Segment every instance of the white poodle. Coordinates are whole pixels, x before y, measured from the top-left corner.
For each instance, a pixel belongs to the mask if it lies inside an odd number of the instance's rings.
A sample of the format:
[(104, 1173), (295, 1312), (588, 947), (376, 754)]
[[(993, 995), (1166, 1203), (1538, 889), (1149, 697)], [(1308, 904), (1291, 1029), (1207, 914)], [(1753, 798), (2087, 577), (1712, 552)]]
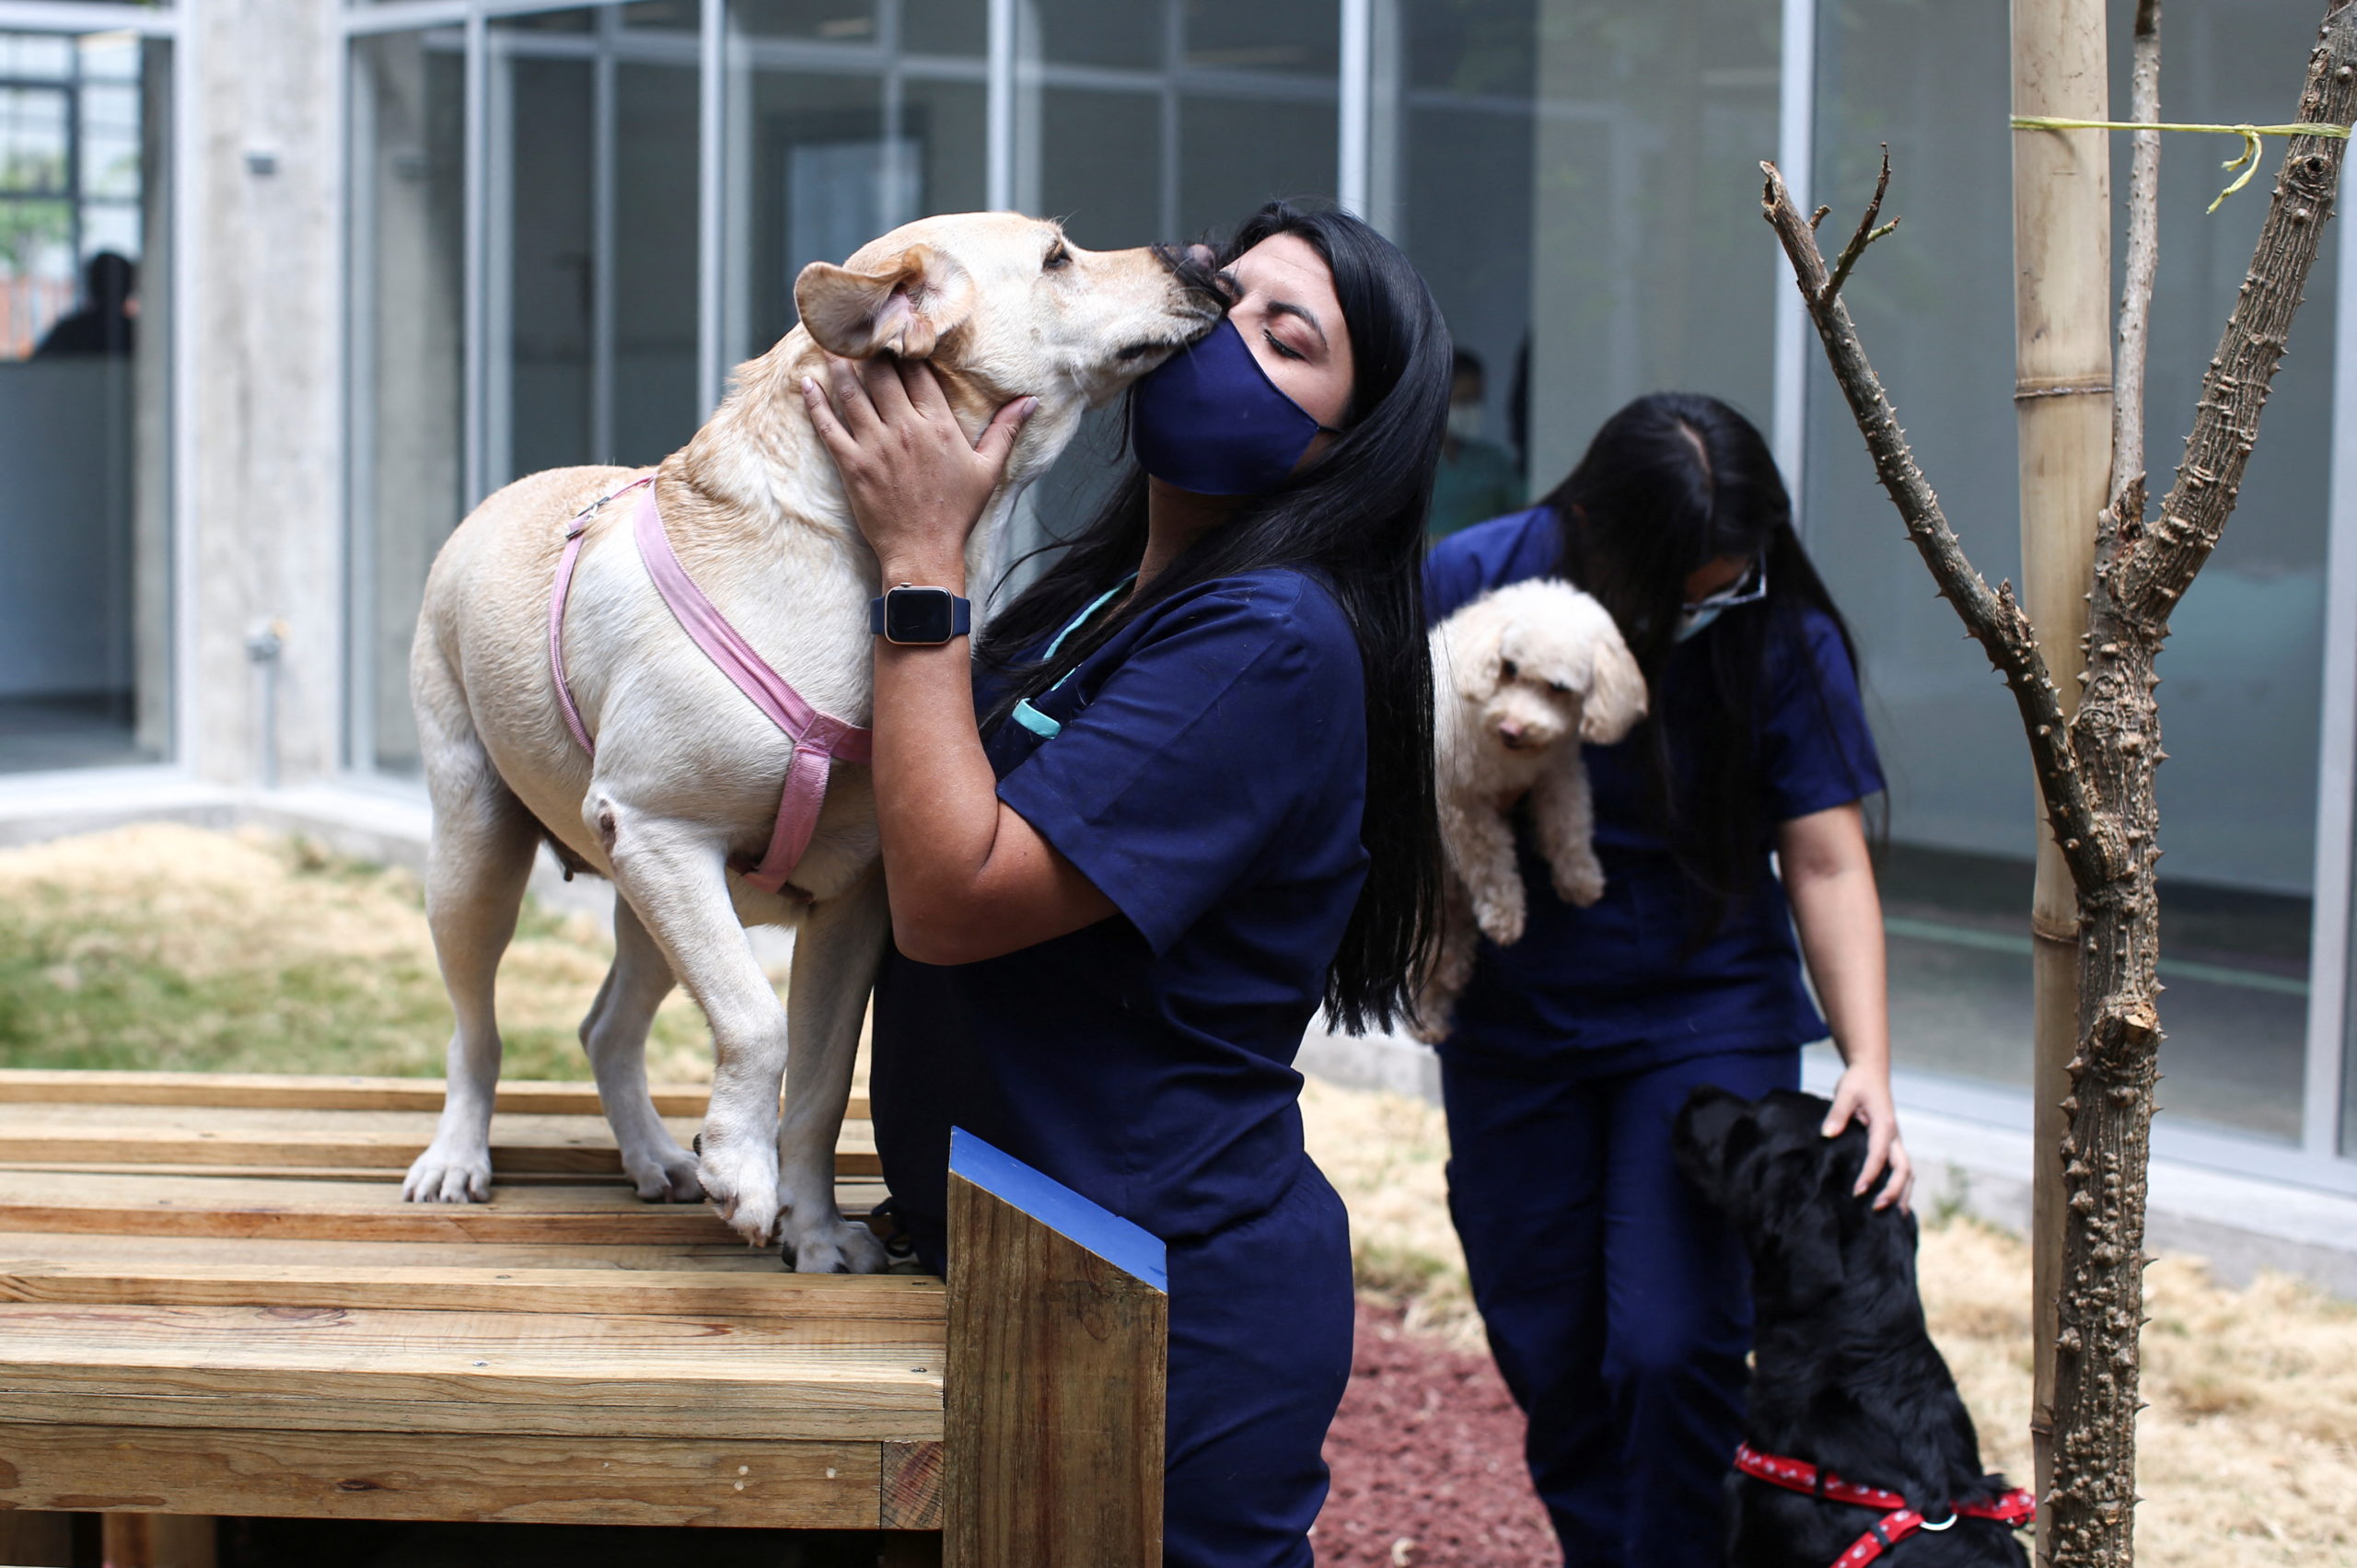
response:
[(1509, 813), (1527, 795), (1538, 844), (1560, 898), (1585, 907), (1601, 898), (1606, 880), (1592, 843), (1592, 802), (1580, 744), (1618, 742), (1644, 716), (1648, 699), (1643, 675), (1608, 611), (1594, 598), (1561, 579), (1532, 579), (1506, 586), (1458, 610), (1432, 633), (1438, 804), (1446, 872), (1442, 935), (1417, 1002), (1417, 1035), (1431, 1043), (1446, 1038), (1457, 997), (1471, 975), (1479, 933), (1504, 946), (1523, 935), (1527, 910)]

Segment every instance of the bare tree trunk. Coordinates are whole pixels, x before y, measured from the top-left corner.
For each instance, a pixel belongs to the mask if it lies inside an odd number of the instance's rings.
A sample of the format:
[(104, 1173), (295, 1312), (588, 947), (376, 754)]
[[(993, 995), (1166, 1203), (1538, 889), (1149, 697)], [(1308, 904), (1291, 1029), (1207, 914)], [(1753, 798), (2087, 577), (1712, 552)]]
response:
[[(1771, 164), (1763, 201), (1882, 482), (1938, 584), (2013, 690), (2058, 848), (2077, 892), (2082, 1032), (2072, 1062), (2063, 1155), (2069, 1202), (2058, 1317), (2052, 1482), (2042, 1500), (2042, 1542), (2065, 1568), (2130, 1568), (2133, 1546), (2134, 1463), (2146, 1172), (2158, 1047), (2155, 769), (2161, 758), (2154, 670), (2171, 612), (2214, 547), (2233, 509), (2265, 401), (2338, 187), (2345, 138), (2292, 137), (2250, 269), (2203, 385), (2184, 460), (2153, 525), (2123, 505), (2106, 517), (2092, 578), (2087, 686), (2075, 715), (2066, 718), (2043, 650), (2007, 586), (1992, 592), (1967, 560), (1913, 458), (1813, 237)], [(2357, 113), (2357, 0), (2328, 0), (2319, 43), (2311, 57), (2298, 120), (2346, 127)]]

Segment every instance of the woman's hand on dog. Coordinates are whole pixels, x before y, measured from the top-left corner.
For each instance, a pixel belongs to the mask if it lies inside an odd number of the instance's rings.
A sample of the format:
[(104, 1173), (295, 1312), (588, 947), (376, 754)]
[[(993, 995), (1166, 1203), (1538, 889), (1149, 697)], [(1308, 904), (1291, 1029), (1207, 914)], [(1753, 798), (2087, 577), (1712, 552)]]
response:
[(969, 536), (1003, 479), (1016, 438), (1038, 400), (1022, 397), (999, 409), (976, 440), (969, 441), (929, 365), (880, 354), (860, 362), (828, 354), (828, 388), (807, 377), (801, 387), (810, 419), (841, 474), (853, 520), (879, 559), (884, 583), (915, 582), (963, 590), (963, 554)]
[(1864, 1196), (1887, 1169), (1887, 1179), (1873, 1205), (1878, 1210), (1896, 1203), (1904, 1213), (1910, 1208), (1914, 1177), (1911, 1160), (1900, 1138), (1888, 1074), (1864, 1065), (1847, 1068), (1834, 1088), (1831, 1109), (1821, 1130), (1826, 1138), (1837, 1137), (1854, 1119), (1866, 1127), (1869, 1145), (1853, 1194)]

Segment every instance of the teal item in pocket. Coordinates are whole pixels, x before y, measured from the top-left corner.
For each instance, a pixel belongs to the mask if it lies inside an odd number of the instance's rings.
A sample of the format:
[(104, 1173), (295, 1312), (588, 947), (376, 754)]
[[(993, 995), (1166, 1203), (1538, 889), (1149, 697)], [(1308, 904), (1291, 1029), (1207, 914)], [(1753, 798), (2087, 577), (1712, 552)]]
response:
[[(1052, 660), (1065, 640), (1093, 617), (1097, 611), (1136, 580), (1134, 572), (1090, 602), (1051, 639), (1042, 657)], [(1045, 739), (1052, 738), (1062, 731), (1062, 723), (1041, 712), (1028, 698), (1017, 701), (1011, 716), (1027, 729)], [(1071, 671), (1049, 689), (1055, 690), (1070, 679)]]

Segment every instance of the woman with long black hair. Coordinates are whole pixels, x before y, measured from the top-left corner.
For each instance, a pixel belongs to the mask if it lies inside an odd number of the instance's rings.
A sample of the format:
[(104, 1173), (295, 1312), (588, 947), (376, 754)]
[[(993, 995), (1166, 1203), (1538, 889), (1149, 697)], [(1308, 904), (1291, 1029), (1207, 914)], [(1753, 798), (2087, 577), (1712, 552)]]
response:
[[(1397, 1016), (1426, 944), (1437, 872), (1430, 683), (1417, 581), (1422, 528), (1449, 391), (1450, 342), (1424, 285), (1396, 248), (1350, 215), (1271, 203), (1245, 223), (1221, 257), (1232, 308), (1218, 328), (1140, 381), (1130, 404), (1136, 468), (1062, 559), (991, 624), (981, 648), (877, 645), (874, 780), (896, 945), (876, 991), (872, 1092), (878, 1144), (899, 1215), (928, 1263), (943, 1266), (946, 1145), (952, 1121), (1165, 1240), (1170, 1304), (1164, 1560), (1175, 1568), (1309, 1563), (1306, 1534), (1327, 1491), (1321, 1441), (1349, 1376), (1353, 1309), (1346, 1215), (1304, 1150), (1293, 1053), (1318, 1006), (1350, 1023)], [(1017, 407), (969, 445), (923, 366), (836, 364), (831, 389), (804, 389), (887, 585), (961, 585), (964, 542), (1003, 467)]]
[(1846, 1063), (1824, 1132), (1864, 1121), (1871, 1144), (1857, 1192), (1905, 1204), (1913, 1179), (1891, 1104), (1882, 928), (1861, 802), (1884, 787), (1860, 703), (1852, 638), (1793, 528), (1790, 499), (1760, 433), (1718, 399), (1668, 392), (1639, 399), (1607, 421), (1571, 475), (1537, 507), (1467, 528), (1436, 545), (1427, 563), (1427, 612), (1434, 621), (1505, 582), (1560, 575), (1589, 590), (1611, 613), (1648, 678), (1653, 715), (1623, 743), (1585, 749), (1606, 892), (1592, 907), (1564, 903), (1522, 833), (1527, 932), (1509, 947), (1484, 943), (1440, 1055), (1451, 1139), (1450, 1202), (1493, 1352), (1528, 1420), (1528, 1465), (1573, 1568), (1721, 1561), (1723, 1485), (1737, 1439), (1750, 1327), (1747, 1267), (1739, 1241), (1687, 1188), (1671, 1160), (1671, 1121), (1694, 1086), (1713, 1084), (1749, 1097), (1798, 1086), (1801, 1046), (1830, 1034)]

